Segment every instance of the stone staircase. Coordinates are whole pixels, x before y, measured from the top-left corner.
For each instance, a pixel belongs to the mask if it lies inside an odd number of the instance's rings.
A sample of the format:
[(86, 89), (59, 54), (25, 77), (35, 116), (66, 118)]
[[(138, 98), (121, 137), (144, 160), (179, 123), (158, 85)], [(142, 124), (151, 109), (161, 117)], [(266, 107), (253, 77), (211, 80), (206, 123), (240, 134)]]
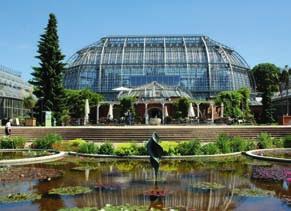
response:
[[(39, 127), (12, 127), (12, 136), (24, 136), (29, 140), (33, 140), (46, 134), (53, 133), (60, 134), (65, 140), (69, 140), (79, 138), (96, 142), (103, 142), (107, 140), (114, 142), (123, 142), (130, 141), (135, 142), (146, 141), (155, 130), (160, 136), (161, 140), (176, 141), (181, 141), (185, 140), (198, 139), (201, 141), (207, 142), (215, 140), (219, 134), (226, 134), (232, 136), (240, 136), (244, 138), (255, 139), (260, 133), (265, 132), (270, 134), (274, 137), (280, 137), (288, 135), (291, 135), (291, 126), (161, 126), (157, 127), (151, 126), (134, 126), (130, 127), (124, 126), (102, 126), (98, 127), (53, 127), (49, 128)], [(2, 126), (0, 134), (4, 135), (4, 129)]]

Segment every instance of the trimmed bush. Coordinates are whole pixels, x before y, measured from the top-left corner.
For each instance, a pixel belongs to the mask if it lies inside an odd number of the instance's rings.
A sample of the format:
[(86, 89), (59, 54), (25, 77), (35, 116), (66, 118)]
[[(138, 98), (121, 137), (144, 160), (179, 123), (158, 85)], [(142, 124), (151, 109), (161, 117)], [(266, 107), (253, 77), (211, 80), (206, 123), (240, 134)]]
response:
[(114, 151), (115, 154), (121, 156), (133, 155), (137, 155), (138, 153), (138, 149), (136, 144), (133, 144), (124, 143), (117, 145), (117, 146)]
[(202, 154), (207, 155), (217, 154), (220, 153), (218, 146), (214, 143), (208, 143), (210, 144), (206, 144), (201, 147), (201, 150)]
[(53, 144), (52, 143), (52, 148), (59, 151), (73, 151), (77, 152), (79, 150), (79, 146), (82, 144), (87, 143), (85, 140), (81, 139), (73, 139), (75, 140), (63, 141), (57, 142)]
[(100, 145), (98, 152), (100, 154), (105, 154), (109, 155), (114, 153), (114, 149), (112, 144), (107, 142), (105, 143)]
[(178, 143), (169, 141), (162, 141), (160, 144), (163, 149), (164, 153), (162, 154), (165, 156), (176, 155), (178, 154), (176, 150), (176, 148), (178, 145)]
[(32, 148), (39, 149), (52, 149), (52, 145), (55, 143), (59, 142), (63, 139), (60, 135), (56, 134), (49, 134), (45, 136), (37, 139), (32, 143)]
[(137, 148), (137, 155), (148, 155), (147, 149), (146, 148), (144, 144), (142, 145), (138, 145)]
[(287, 135), (289, 136), (285, 136), (283, 140), (283, 146), (286, 148), (291, 148), (291, 135)]
[(84, 142), (86, 143), (82, 143), (79, 145), (78, 152), (82, 153), (93, 154), (97, 154), (99, 150), (98, 146), (95, 143), (91, 142), (86, 142), (88, 143)]
[(196, 155), (200, 153), (201, 144), (200, 143), (198, 140), (194, 140), (192, 141), (186, 142), (182, 142), (177, 145), (176, 149), (177, 153), (179, 153), (181, 155)]
[(6, 137), (8, 136), (5, 136), (0, 139), (0, 148), (3, 149), (15, 149), (24, 148), (25, 144), (26, 141), (24, 137), (16, 136), (11, 137), (13, 136)]
[(271, 148), (273, 147), (273, 141), (271, 136), (267, 133), (261, 133), (258, 137), (258, 146), (260, 149)]

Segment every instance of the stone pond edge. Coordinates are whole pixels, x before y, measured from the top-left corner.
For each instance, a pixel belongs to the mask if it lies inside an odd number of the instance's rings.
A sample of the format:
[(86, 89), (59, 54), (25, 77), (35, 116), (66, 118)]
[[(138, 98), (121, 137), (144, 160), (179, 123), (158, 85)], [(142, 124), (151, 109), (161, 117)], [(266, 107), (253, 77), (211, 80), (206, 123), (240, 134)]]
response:
[(254, 154), (254, 153), (258, 153), (263, 152), (261, 153), (268, 151), (291, 151), (291, 148), (272, 148), (270, 149), (261, 149), (248, 151), (243, 153), (244, 154), (255, 159), (265, 160), (269, 161), (280, 162), (291, 163), (291, 159), (281, 158), (266, 156)]
[[(57, 154), (43, 156), (30, 158), (13, 159), (5, 160), (0, 160), (0, 166), (21, 165), (32, 164), (50, 162), (59, 160), (63, 158), (67, 155), (67, 152), (60, 152), (52, 150), (45, 150), (50, 152), (54, 152)], [(0, 149), (0, 153), (3, 152), (10, 152), (27, 151), (43, 151), (41, 150), (22, 149)]]

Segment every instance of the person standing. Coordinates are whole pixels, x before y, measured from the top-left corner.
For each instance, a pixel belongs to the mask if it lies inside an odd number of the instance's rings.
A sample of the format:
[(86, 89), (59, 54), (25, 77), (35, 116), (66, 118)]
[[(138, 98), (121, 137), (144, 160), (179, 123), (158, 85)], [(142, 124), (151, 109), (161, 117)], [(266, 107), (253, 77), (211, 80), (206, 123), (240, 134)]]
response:
[(9, 120), (5, 125), (5, 134), (6, 136), (10, 136), (11, 134), (12, 128), (11, 124), (12, 120), (10, 118)]

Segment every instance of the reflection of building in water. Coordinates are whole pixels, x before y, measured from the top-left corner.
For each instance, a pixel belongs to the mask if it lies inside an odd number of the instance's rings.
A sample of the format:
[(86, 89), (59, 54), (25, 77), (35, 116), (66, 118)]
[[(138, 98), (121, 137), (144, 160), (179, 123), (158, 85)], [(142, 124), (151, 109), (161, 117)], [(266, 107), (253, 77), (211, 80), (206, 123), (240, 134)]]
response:
[[(235, 206), (233, 199), (233, 189), (237, 187), (248, 183), (249, 182), (232, 173), (226, 173), (210, 171), (204, 173), (194, 171), (190, 173), (183, 174), (176, 172), (161, 172), (160, 179), (159, 188), (170, 193), (163, 199), (164, 206), (173, 208), (178, 207), (183, 207), (187, 209), (194, 208), (198, 210), (226, 210), (234, 208)], [(154, 189), (153, 175), (151, 171), (147, 171), (140, 169), (139, 170), (128, 175), (127, 173), (122, 175), (131, 178), (131, 181), (116, 185), (117, 188), (109, 190), (99, 190), (95, 193), (87, 194), (75, 199), (78, 206), (87, 207), (102, 207), (107, 204), (120, 205), (125, 204), (149, 206), (151, 203), (149, 197), (143, 194), (152, 188)], [(192, 186), (202, 182), (208, 182), (221, 184), (225, 186), (225, 189), (215, 190), (203, 190), (193, 189)], [(115, 177), (104, 176), (99, 178), (105, 185), (115, 181)]]

